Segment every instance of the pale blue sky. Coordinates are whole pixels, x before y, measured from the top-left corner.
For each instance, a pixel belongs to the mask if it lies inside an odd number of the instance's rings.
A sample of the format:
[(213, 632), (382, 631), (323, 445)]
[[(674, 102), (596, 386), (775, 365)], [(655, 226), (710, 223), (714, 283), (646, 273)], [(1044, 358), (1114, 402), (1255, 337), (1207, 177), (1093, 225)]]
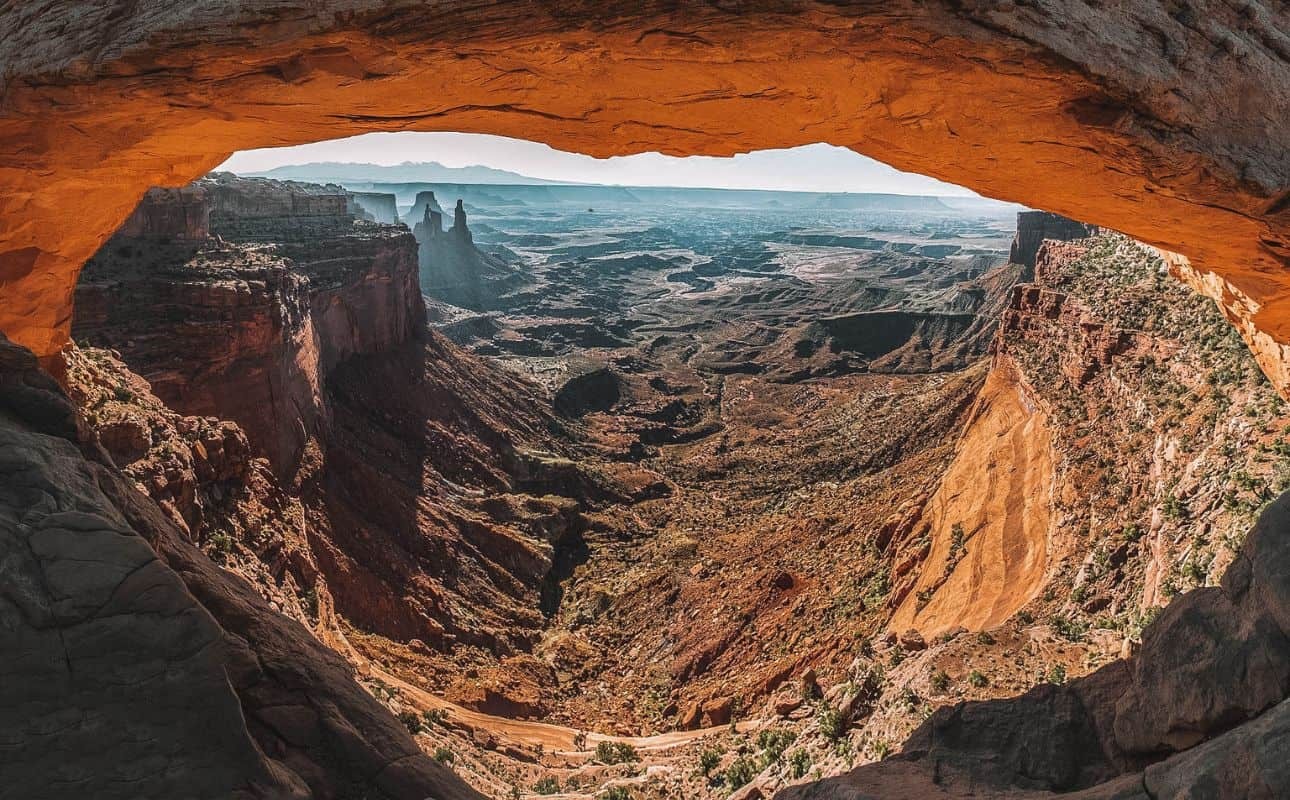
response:
[(283, 165), (325, 161), (395, 165), (405, 162), (437, 162), (452, 167), (482, 165), (551, 180), (605, 184), (807, 190), (974, 196), (970, 190), (920, 175), (905, 173), (846, 149), (820, 143), (788, 149), (758, 151), (729, 158), (705, 157), (679, 158), (653, 153), (602, 159), (557, 150), (540, 143), (483, 134), (398, 132), (369, 134), (299, 146), (245, 151), (235, 154), (219, 168), (236, 172), (259, 172)]

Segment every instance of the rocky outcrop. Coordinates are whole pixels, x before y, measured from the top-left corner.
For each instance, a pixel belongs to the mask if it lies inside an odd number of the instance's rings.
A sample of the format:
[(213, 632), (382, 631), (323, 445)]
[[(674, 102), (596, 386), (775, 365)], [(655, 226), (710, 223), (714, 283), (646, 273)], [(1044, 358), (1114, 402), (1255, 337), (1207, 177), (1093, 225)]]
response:
[(475, 246), (462, 201), (456, 201), (452, 227), (444, 231), (442, 213), (438, 211), (433, 192), (418, 193), (418, 200), (423, 208), (423, 216), (412, 230), (419, 244), (419, 260), (421, 271), (421, 286), (427, 295), (451, 304), (474, 310), (486, 310), (494, 308), (503, 292), (521, 282), (522, 276), (499, 256), (481, 251)]
[[(892, 636), (915, 626), (929, 643), (967, 628), (991, 637), (1020, 629), (1054, 663), (1054, 641), (1122, 655), (1119, 661), (1065, 684), (1067, 665), (1023, 696), (944, 707), (907, 741), (897, 761), (861, 768), (849, 776), (785, 794), (789, 797), (1019, 796), (1135, 797), (1256, 796), (1279, 772), (1240, 766), (1242, 758), (1280, 759), (1281, 712), (1290, 690), (1290, 625), (1280, 607), (1287, 548), (1282, 537), (1290, 518), (1290, 494), (1267, 506), (1246, 538), (1241, 538), (1286, 467), (1278, 446), (1286, 426), (1271, 409), (1281, 406), (1230, 328), (1207, 300), (1168, 282), (1158, 253), (1113, 233), (1067, 242), (1045, 241), (1036, 255), (1035, 283), (1016, 286), (995, 342), (991, 371), (936, 494), (893, 516), (877, 542), (893, 550), (892, 596), (901, 603), (887, 626)], [(981, 681), (1000, 666), (979, 651), (971, 655)], [(1223, 795), (1209, 780), (1230, 786)]]
[(74, 348), (68, 352), (67, 391), (115, 465), (161, 508), (180, 531), (226, 570), (244, 577), (275, 609), (308, 627), (324, 629), (334, 624), (330, 598), (305, 536), (305, 510), (299, 500), (280, 487), (266, 459), (254, 457), (245, 433), (234, 422), (208, 417), (180, 416), (151, 394), (150, 386), (108, 351)]
[[(256, 451), (268, 456), (280, 476), (291, 472), (327, 415), (323, 386), (332, 367), (353, 354), (383, 351), (410, 340), (424, 322), (413, 240), (404, 227), (359, 222), (347, 211), (347, 196), (337, 188), (217, 175), (188, 190), (151, 194), (122, 231), (88, 264), (78, 291), (74, 331), (78, 339), (120, 350), (165, 403), (188, 414), (234, 420), (246, 430)], [(134, 231), (160, 229), (201, 196), (210, 237), (161, 240), (133, 235)]]
[[(295, 588), (322, 587), (313, 596), (363, 630), (445, 651), (457, 642), (509, 653), (529, 646), (542, 627), (539, 601), (557, 542), (582, 524), (576, 497), (596, 497), (598, 489), (573, 462), (554, 453), (556, 424), (532, 386), (466, 355), (422, 327), (424, 315), (412, 246), (406, 227), (356, 221), (346, 210), (347, 195), (339, 188), (219, 175), (200, 182), (211, 205), (212, 237), (198, 243), (115, 237), (83, 272), (75, 331), (87, 341), (114, 347), (165, 404), (186, 416), (235, 421), (254, 451), (268, 456), (282, 485), (291, 487), (287, 548), (300, 550)], [(153, 442), (124, 442), (120, 463), (191, 526), (194, 541), (208, 542), (195, 473), (198, 461), (168, 455), (193, 449), (158, 433), (160, 426), (125, 417), (121, 425)], [(277, 583), (283, 577), (272, 525), (261, 522), (224, 531), (246, 555), (269, 561)], [(462, 213), (459, 228), (436, 234), (447, 251), (476, 257)], [(130, 449), (156, 449), (157, 437), (165, 441), (164, 469)], [(240, 512), (224, 507), (215, 517), (235, 520)]]
[(848, 775), (780, 793), (781, 799), (810, 798), (944, 796), (1017, 792), (1018, 797), (1049, 797), (1051, 792), (1086, 791), (1068, 796), (1091, 798), (1273, 797), (1285, 783), (1286, 736), (1290, 729), (1285, 699), (1290, 692), (1290, 597), (1290, 545), (1283, 534), (1290, 523), (1290, 494), (1284, 495), (1263, 513), (1220, 585), (1191, 592), (1175, 600), (1145, 632), (1139, 653), (1062, 687), (1042, 686), (1016, 699), (961, 704), (939, 710), (912, 736), (897, 759), (860, 768)]
[(178, 189), (151, 188), (144, 195), (135, 211), (129, 216), (118, 231), (117, 236), (130, 239), (184, 240), (198, 242), (206, 239), (210, 234), (210, 199), (203, 187), (192, 185)]
[(174, 797), (235, 798), (333, 797), (358, 792), (381, 798), (476, 797), (453, 774), (420, 752), (401, 724), (354, 681), (347, 666), (296, 622), (281, 615), (242, 580), (223, 571), (191, 544), (159, 506), (123, 478), (57, 385), (36, 367), (35, 356), (0, 339), (0, 528), (6, 575), (0, 635), (0, 717), (8, 743), (0, 751), (7, 795), (28, 798), (91, 796), (98, 798)]
[[(444, 211), (436, 199), (434, 191), (425, 190), (417, 192), (412, 206), (404, 220), (409, 227), (413, 227), (430, 216), (429, 211), (439, 215), (441, 221)], [(442, 231), (442, 220), (438, 228)]]
[(1009, 262), (1034, 269), (1036, 256), (1044, 240), (1066, 241), (1086, 238), (1097, 233), (1096, 226), (1089, 225), (1054, 214), (1041, 211), (1027, 211), (1018, 213), (1017, 231), (1009, 253)]

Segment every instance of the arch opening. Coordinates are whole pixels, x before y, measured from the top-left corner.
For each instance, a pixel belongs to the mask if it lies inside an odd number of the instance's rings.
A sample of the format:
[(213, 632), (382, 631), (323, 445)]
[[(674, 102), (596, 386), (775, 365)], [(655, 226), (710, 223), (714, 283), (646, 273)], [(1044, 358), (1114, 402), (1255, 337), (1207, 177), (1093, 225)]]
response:
[[(672, 4), (441, 4), (428, 8), (349, 0), (287, 19), (254, 7), (217, 0), (197, 7), (76, 9), (89, 24), (65, 25), (64, 10), (36, 3), (7, 8), (0, 148), (0, 331), (48, 360), (67, 346), (77, 275), (152, 185), (183, 186), (240, 148), (379, 130), (460, 130), (521, 136), (601, 156), (648, 151), (723, 154), (825, 141), (975, 189), (1120, 230), (1163, 249), (1172, 273), (1217, 300), (1279, 392), (1286, 393), (1287, 119), (1274, 112), (1290, 104), (1283, 19), (1257, 4), (1204, 4), (1204, 14), (1150, 3), (1110, 8), (1063, 2), (1059, 14), (1021, 4), (978, 7), (946, 2), (849, 6), (775, 3), (676, 9)], [(351, 690), (340, 670), (263, 611), (269, 602), (228, 584), (151, 506), (141, 507), (115, 467), (66, 421), (76, 417), (17, 351), (4, 358), (20, 379), (3, 383), (3, 434), (40, 454), (13, 468), (87, 514), (72, 521), (34, 508), (23, 529), (109, 536), (126, 528), (144, 535), (166, 564), (151, 589), (185, 612), (183, 636), (148, 636), (172, 674), (218, 679), (205, 707), (212, 724), (251, 718), (257, 732), (238, 731), (202, 774), (300, 796), (335, 779), (371, 783), (390, 796), (471, 796)], [(1071, 727), (1037, 733), (1105, 757), (1022, 777), (1059, 791), (1089, 785), (1209, 738), (1207, 755), (1233, 741), (1222, 729), (1281, 700), (1275, 690), (1227, 683), (1217, 667), (1231, 642), (1279, 647), (1274, 506), (1224, 582), (1166, 614), (1144, 656), (1049, 693), (1045, 720), (1093, 707)], [(507, 426), (545, 423), (503, 415), (523, 399), (511, 384), (482, 372), (435, 373), (431, 360), (371, 364), (344, 350), (303, 359), (349, 370), (344, 420), (359, 421), (365, 408), (429, 420), (423, 411), (370, 392), (391, 374), (422, 383), (480, 381)], [(1067, 398), (1018, 400), (1016, 377), (992, 371), (969, 419), (1015, 453), (1043, 437), (1009, 422), (1042, 412), (1054, 426), (1079, 403)], [(990, 581), (960, 542), (975, 535), (951, 486), (970, 484), (972, 465), (932, 494), (939, 535), (929, 536), (903, 512), (877, 529), (912, 541), (917, 552)], [(1104, 270), (1097, 280), (1166, 297), (1178, 288), (1150, 280), (1160, 255), (1115, 238), (1050, 255), (1084, 267), (1102, 257), (1149, 270)], [(1195, 613), (1212, 622), (1221, 657), (1192, 666), (1205, 711), (1157, 701), (1171, 692), (1171, 642), (1185, 642)], [(1084, 363), (1053, 365), (1024, 348), (1011, 355), (1018, 373), (1048, 370), (1055, 384), (1107, 378), (1103, 390), (1125, 392), (1119, 373)], [(1065, 301), (1038, 290), (1024, 297), (1006, 332), (1023, 340), (1071, 310)], [(376, 429), (333, 451), (387, 455), (381, 469), (419, 488), (426, 453), (401, 461)], [(508, 465), (539, 487), (579, 480), (564, 459), (515, 450)], [(1187, 521), (1194, 499), (1174, 485), (1146, 484), (1152, 491), (1151, 529)], [(142, 394), (107, 356), (72, 355), (74, 369), (116, 377), (109, 401), (128, 405)], [(1151, 343), (1093, 326), (1101, 358), (1162, 359)], [(1216, 359), (1250, 393), (1262, 391), (1208, 319), (1195, 316)], [(945, 618), (948, 576), (912, 586), (914, 617)], [(1121, 543), (1067, 578), (1094, 581), (1145, 540), (1126, 524)], [(570, 392), (565, 411), (595, 413), (623, 388), (597, 380)], [(237, 450), (240, 441), (229, 430), (185, 422), (204, 452)], [(1010, 745), (941, 718), (925, 728), (1006, 754)], [(1180, 425), (1209, 425), (1231, 410), (1231, 396), (1196, 393), (1206, 412)], [(557, 504), (509, 508), (507, 514), (567, 526), (566, 509)], [(1245, 514), (1250, 486), (1238, 485), (1203, 508)], [(275, 655), (307, 652), (305, 680), (282, 658), (256, 659), (245, 642), (260, 641)], [(1124, 489), (1109, 469), (1079, 474), (1113, 501)], [(1232, 423), (1223, 430), (1261, 438), (1269, 401), (1251, 404), (1257, 424)], [(1047, 623), (1068, 644), (1094, 635), (1063, 615)], [(309, 510), (287, 504), (267, 515), (289, 534)], [(1162, 593), (1177, 570), (1219, 569), (1187, 557), (1152, 578)], [(1098, 300), (1075, 268), (1052, 274), (1088, 302)], [(301, 612), (333, 615), (330, 599), (301, 595)], [(1196, 309), (1179, 296), (1176, 308), (1154, 322), (1169, 327)], [(297, 376), (305, 393), (335, 389), (305, 368)], [(352, 484), (331, 497), (330, 513), (352, 512)], [(232, 670), (206, 647), (217, 639), (237, 657)], [(70, 689), (86, 689), (63, 639)], [(324, 701), (299, 705), (300, 684), (317, 687)], [(1232, 620), (1249, 621), (1268, 641), (1223, 626)], [(321, 327), (331, 334), (353, 323), (340, 312)], [(1015, 470), (1044, 473), (1053, 466), (1033, 457)], [(253, 470), (236, 478), (270, 483), (283, 477)], [(924, 652), (925, 637), (909, 636), (900, 652)], [(179, 700), (171, 687), (155, 696), (157, 710)], [(336, 730), (366, 733), (338, 750)], [(1127, 419), (1169, 411), (1136, 404)], [(129, 447), (140, 426), (126, 426), (116, 444)], [(392, 531), (406, 521), (396, 514), (374, 521)], [(782, 593), (794, 583), (775, 573), (767, 583)], [(323, 465), (312, 487), (334, 492)], [(68, 464), (76, 479), (51, 475), (51, 464)], [(1163, 444), (1151, 456), (1169, 461), (1180, 452)], [(103, 595), (147, 606), (138, 592)], [(387, 262), (380, 281), (407, 279)], [(341, 291), (327, 300), (344, 312), (350, 299)], [(160, 652), (181, 638), (197, 650)], [(353, 566), (334, 549), (332, 572)], [(1134, 308), (1095, 308), (1127, 320)], [(1250, 725), (1276, 725), (1280, 717), (1268, 712)], [(1277, 443), (1258, 439), (1257, 453), (1277, 452)], [(144, 564), (147, 546), (120, 562)], [(369, 609), (375, 619), (398, 611), (389, 606)], [(33, 395), (54, 411), (35, 414)], [(438, 419), (441, 434), (462, 421)], [(932, 670), (926, 692), (942, 683)]]
[[(876, 10), (825, 6), (795, 12), (584, 8), (569, 15), (551, 10), (515, 15), (505, 3), (466, 12), (450, 7), (375, 14), (358, 3), (347, 14), (298, 26), (259, 26), (241, 10), (222, 16), (182, 11), (85, 34), (104, 37), (97, 66), (75, 67), (76, 45), (36, 46), (42, 27), (14, 20), (13, 75), (6, 80), (7, 193), (0, 272), (6, 291), (5, 332), (44, 357), (65, 343), (75, 273), (152, 185), (183, 185), (237, 150), (375, 130), (459, 130), (519, 136), (600, 156), (654, 150), (676, 154), (717, 154), (826, 141), (996, 196), (1118, 229), (1192, 259), (1199, 284), (1220, 297), (1277, 384), (1282, 384), (1281, 272), (1286, 264), (1284, 119), (1259, 110), (1285, 107), (1285, 63), (1277, 53), (1274, 21), (1217, 8), (1205, 18), (1234, 43), (1214, 70), (1207, 35), (1153, 7), (1095, 10), (1074, 5), (1066, 13), (1087, 22), (1088, 41), (1075, 44), (1051, 18), (1020, 8), (956, 12), (938, 4)], [(1241, 86), (1240, 126), (1228, 117), (1234, 82)], [(1160, 49), (1156, 30), (1169, 38), (1201, 45)], [(1035, 165), (1043, 165), (1045, 180), (1031, 179)], [(1126, 50), (1118, 36), (1142, 43)], [(1186, 75), (1186, 95), (1172, 87)]]
[[(1013, 695), (1037, 670), (1073, 678), (1117, 654), (1165, 596), (1223, 573), (1273, 478), (1272, 464), (1231, 460), (1256, 442), (1226, 429), (1248, 413), (1276, 416), (1277, 398), (1211, 304), (1173, 283), (1157, 253), (1121, 236), (1050, 215), (972, 198), (521, 183), (478, 184), (334, 174), (344, 166), (312, 163), (278, 176), (339, 182), (331, 187), (214, 175), (183, 191), (154, 191), (82, 274), (76, 338), (113, 349), (177, 410), (238, 420), (252, 442), (275, 439), (271, 460), (285, 486), (307, 486), (299, 506), (312, 538), (295, 556), (317, 562), (276, 599), (359, 665), (371, 690), (405, 712), (434, 748), (471, 749), (443, 720), (539, 753), (520, 783), (548, 788), (604, 779), (546, 748), (589, 754), (578, 738), (660, 750), (643, 759), (695, 772), (703, 740), (737, 727), (723, 747), (749, 743), (748, 727), (799, 734), (805, 759), (825, 760), (832, 741), (809, 728), (816, 693), (888, 668), (900, 675), (847, 720), (864, 742), (905, 738), (918, 718), (901, 705), (902, 690), (929, 709), (947, 700), (947, 680), (978, 698)], [(1162, 518), (1218, 485), (1181, 467), (1198, 453), (1223, 452), (1220, 472), (1249, 474), (1237, 505)], [(411, 349), (398, 321), (418, 313), (353, 286), (406, 284), (418, 266), (434, 334)], [(264, 308), (304, 305), (306, 319), (290, 336), (226, 334)], [(254, 575), (262, 558), (240, 540), (214, 539), (197, 519), (190, 533), (230, 568)], [(315, 288), (280, 288), (250, 255), (281, 246)], [(312, 361), (298, 381), (277, 377), (284, 412), (255, 394), (268, 365), (298, 363)], [(515, 762), (495, 757), (471, 782), (493, 794)], [(1038, 634), (1048, 647), (1008, 666), (999, 654)], [(252, 315), (230, 324), (221, 292), (247, 293)], [(357, 270), (337, 270), (352, 237), (370, 242)], [(1197, 526), (1234, 535), (1188, 540), (1184, 553), (1163, 545)], [(1176, 392), (1195, 392), (1213, 419), (1171, 407)], [(1176, 451), (1142, 471), (1156, 431)], [(1093, 421), (1124, 426), (1102, 445), (1087, 441)], [(307, 423), (304, 440), (275, 441), (297, 414)], [(1142, 570), (1131, 580), (1099, 563), (1124, 557)], [(729, 791), (738, 770), (688, 792)], [(157, 244), (179, 231), (190, 240), (176, 256)], [(1208, 374), (1234, 399), (1207, 397)], [(75, 381), (94, 370), (78, 352)], [(162, 254), (139, 271), (140, 252)], [(287, 351), (255, 346), (290, 339)]]

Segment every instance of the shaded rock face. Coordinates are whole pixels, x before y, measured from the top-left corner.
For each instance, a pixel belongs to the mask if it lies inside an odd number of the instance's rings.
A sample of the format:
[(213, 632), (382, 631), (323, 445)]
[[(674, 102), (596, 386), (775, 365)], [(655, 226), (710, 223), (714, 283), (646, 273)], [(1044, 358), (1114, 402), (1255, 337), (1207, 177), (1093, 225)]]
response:
[(351, 208), (357, 215), (372, 221), (389, 224), (396, 224), (400, 221), (398, 215), (395, 195), (387, 193), (369, 192), (351, 192), (350, 196), (352, 201)]
[(446, 769), (422, 754), (400, 723), (354, 682), (346, 665), (295, 622), (281, 615), (240, 579), (223, 572), (185, 538), (159, 507), (122, 477), (57, 386), (37, 368), (34, 356), (0, 338), (0, 533), (6, 555), (0, 645), (7, 657), (0, 661), (0, 722), (7, 734), (2, 756), (7, 794), (31, 798), (93, 796), (97, 798), (186, 797), (237, 798), (337, 797), (358, 792), (380, 798), (477, 797)]
[(622, 395), (621, 379), (608, 366), (588, 371), (569, 379), (556, 392), (553, 403), (555, 410), (562, 415), (570, 417), (578, 417), (593, 411), (608, 411), (619, 401)]
[[(854, 148), (897, 166), (1116, 229), (1183, 254), (1226, 291), (1247, 300), (1233, 311), (1277, 346), (1262, 349), (1262, 365), (1272, 374), (1285, 358), (1290, 233), (1285, 197), (1290, 171), (1284, 152), (1290, 120), (1269, 110), (1290, 107), (1287, 11), (1281, 4), (1192, 3), (1183, 9), (1157, 2), (1097, 6), (1071, 0), (1047, 5), (914, 2), (815, 5), (789, 10), (779, 4), (527, 4), (514, 0), (480, 6), (457, 2), (390, 9), (383, 0), (350, 0), (294, 12), (279, 25), (272, 11), (226, 0), (195, 7), (142, 2), (120, 12), (37, 2), (12, 5), (4, 10), (5, 109), (0, 114), (0, 197), (0, 275), (4, 288), (0, 329), (47, 357), (67, 342), (72, 290), (79, 268), (129, 213), (147, 187), (189, 182), (239, 148), (296, 143), (378, 129), (447, 129), (519, 136), (598, 156), (648, 151), (713, 155), (823, 141)], [(868, 79), (853, 81), (859, 63)], [(1031, 179), (1039, 163), (1047, 179)]]
[[(332, 367), (353, 354), (383, 351), (410, 340), (424, 321), (413, 239), (403, 227), (357, 222), (347, 209), (348, 198), (340, 189), (219, 175), (199, 182), (193, 190), (151, 192), (120, 233), (90, 262), (78, 290), (74, 331), (79, 339), (120, 350), (143, 374), (162, 401), (189, 414), (218, 416), (241, 424), (257, 451), (268, 456), (281, 476), (292, 470), (328, 412), (322, 388)], [(187, 213), (194, 197), (201, 197), (210, 236), (163, 240), (131, 234), (162, 229)], [(173, 324), (156, 325), (159, 317)]]
[[(131, 393), (153, 392), (175, 411), (207, 422), (196, 429), (236, 427), (235, 441), (249, 444), (247, 471), (253, 454), (267, 454), (279, 484), (291, 489), (282, 525), (263, 519), (225, 532), (253, 557), (269, 563), (277, 584), (288, 567), (296, 572), (279, 605), (286, 610), (299, 604), (289, 598), (309, 587), (351, 623), (398, 641), (417, 639), (440, 650), (458, 642), (506, 653), (531, 645), (544, 623), (538, 604), (552, 561), (553, 544), (581, 524), (576, 501), (524, 494), (593, 497), (597, 490), (572, 461), (533, 455), (526, 448), (555, 449), (554, 422), (532, 386), (466, 355), (425, 329), (413, 239), (404, 227), (356, 221), (346, 210), (347, 195), (338, 188), (218, 175), (200, 182), (211, 205), (212, 238), (199, 242), (116, 237), (83, 274), (75, 326), (78, 338), (112, 347), (151, 384)], [(198, 458), (151, 458), (151, 450), (192, 451), (146, 415), (117, 414), (109, 401), (100, 421), (124, 468), (204, 545), (210, 542)], [(458, 233), (439, 231), (446, 246), (473, 249)], [(457, 496), (461, 487), (495, 496), (475, 502)], [(262, 585), (263, 572), (252, 564), (244, 570)]]
[(446, 232), (443, 228), (443, 216), (435, 201), (433, 192), (420, 192), (417, 203), (423, 208), (423, 216), (412, 231), (419, 244), (418, 254), (422, 289), (430, 296), (458, 306), (475, 310), (487, 310), (495, 307), (501, 294), (521, 281), (519, 273), (498, 256), (484, 252), (475, 247), (462, 201), (458, 200), (454, 210), (453, 224)]
[(1018, 213), (1017, 230), (1009, 255), (1009, 261), (1031, 268), (1035, 267), (1035, 259), (1040, 247), (1045, 240), (1066, 241), (1085, 238), (1096, 234), (1097, 227), (1043, 211), (1030, 211)]
[(429, 211), (439, 215), (440, 221), (438, 229), (442, 231), (442, 220), (443, 210), (436, 199), (434, 191), (425, 190), (417, 192), (413, 205), (404, 219), (405, 223), (411, 228), (430, 216)]

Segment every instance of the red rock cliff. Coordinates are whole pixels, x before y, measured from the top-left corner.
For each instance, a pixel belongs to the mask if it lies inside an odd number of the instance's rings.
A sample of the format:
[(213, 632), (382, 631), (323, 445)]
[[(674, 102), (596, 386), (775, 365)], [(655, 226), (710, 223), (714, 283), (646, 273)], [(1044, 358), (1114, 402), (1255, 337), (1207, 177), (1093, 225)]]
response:
[[(328, 413), (323, 386), (332, 367), (351, 355), (385, 351), (411, 339), (423, 323), (424, 310), (417, 282), (416, 242), (404, 227), (356, 221), (347, 210), (347, 197), (341, 190), (221, 176), (197, 183), (192, 190), (151, 193), (116, 237), (89, 264), (78, 290), (74, 328), (77, 338), (118, 349), (145, 375), (162, 401), (189, 414), (220, 416), (242, 424), (256, 449), (269, 456), (279, 474), (288, 474)], [(210, 237), (164, 241), (135, 234), (170, 229), (175, 220), (208, 217)]]

